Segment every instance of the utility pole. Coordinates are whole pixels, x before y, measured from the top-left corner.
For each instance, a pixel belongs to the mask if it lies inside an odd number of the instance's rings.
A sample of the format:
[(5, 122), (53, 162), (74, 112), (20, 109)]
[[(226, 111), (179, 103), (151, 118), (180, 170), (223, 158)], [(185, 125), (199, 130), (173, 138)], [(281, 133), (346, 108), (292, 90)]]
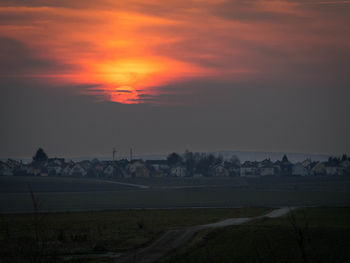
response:
[(116, 159), (116, 154), (117, 152), (114, 146), (113, 151), (113, 161), (117, 160)]
[(131, 163), (133, 157), (132, 154), (133, 156), (132, 148), (130, 148), (130, 161)]

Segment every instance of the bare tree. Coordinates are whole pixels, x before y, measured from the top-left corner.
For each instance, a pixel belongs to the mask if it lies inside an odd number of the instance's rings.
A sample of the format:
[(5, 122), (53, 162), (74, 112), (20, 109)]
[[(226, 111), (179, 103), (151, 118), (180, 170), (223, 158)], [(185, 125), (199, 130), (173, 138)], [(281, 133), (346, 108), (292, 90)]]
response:
[(299, 250), (301, 254), (302, 260), (304, 263), (308, 263), (309, 261), (308, 256), (306, 250), (306, 246), (307, 244), (310, 240), (308, 232), (309, 232), (309, 220), (306, 215), (305, 210), (301, 211), (303, 216), (302, 221), (301, 223), (298, 222), (293, 211), (290, 208), (290, 212), (288, 217), (290, 225), (292, 226), (293, 230)]

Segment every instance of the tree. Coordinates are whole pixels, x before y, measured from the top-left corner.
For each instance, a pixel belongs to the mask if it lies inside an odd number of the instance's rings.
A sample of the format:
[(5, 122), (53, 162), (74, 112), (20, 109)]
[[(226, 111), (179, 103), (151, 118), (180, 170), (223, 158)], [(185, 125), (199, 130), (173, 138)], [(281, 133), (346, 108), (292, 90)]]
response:
[(239, 167), (241, 163), (239, 158), (235, 155), (232, 155), (230, 159), (230, 163), (234, 165)]
[(285, 163), (289, 162), (289, 161), (286, 155), (283, 155), (282, 162)]
[(210, 176), (211, 174), (210, 172), (212, 167), (217, 163), (217, 159), (216, 158), (213, 154), (208, 154), (210, 155), (203, 154), (201, 157), (201, 159), (199, 159), (196, 166), (196, 170), (197, 172), (202, 174), (205, 176)]
[(214, 165), (221, 165), (223, 163), (224, 159), (222, 154), (219, 154), (215, 159)]
[(193, 152), (189, 152), (191, 151), (186, 150), (183, 156), (183, 157), (187, 171), (188, 171), (190, 176), (193, 176), (194, 174), (195, 163), (194, 156)]
[(178, 154), (174, 152), (172, 153), (167, 157), (167, 161), (170, 166), (174, 166), (182, 163), (182, 157)]
[(33, 161), (47, 161), (48, 157), (44, 150), (41, 148), (39, 148), (36, 152), (35, 156), (33, 156)]
[(343, 162), (347, 160), (348, 158), (346, 154), (343, 154), (341, 160)]

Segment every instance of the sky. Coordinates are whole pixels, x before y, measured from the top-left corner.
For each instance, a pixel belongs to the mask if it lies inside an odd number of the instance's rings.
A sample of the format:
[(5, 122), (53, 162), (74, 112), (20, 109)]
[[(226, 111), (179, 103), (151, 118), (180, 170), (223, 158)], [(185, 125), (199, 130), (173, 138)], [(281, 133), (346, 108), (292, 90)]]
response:
[(0, 0), (0, 158), (27, 158), (32, 156), (38, 147), (43, 147), (50, 156), (75, 157), (91, 157), (110, 156), (115, 146), (120, 156), (127, 154), (131, 146), (137, 154), (161, 154), (184, 150), (201, 151), (234, 150), (315, 153), (338, 155), (350, 152), (349, 100), (350, 96), (350, 1), (206, 0), (92, 0), (31, 0)]

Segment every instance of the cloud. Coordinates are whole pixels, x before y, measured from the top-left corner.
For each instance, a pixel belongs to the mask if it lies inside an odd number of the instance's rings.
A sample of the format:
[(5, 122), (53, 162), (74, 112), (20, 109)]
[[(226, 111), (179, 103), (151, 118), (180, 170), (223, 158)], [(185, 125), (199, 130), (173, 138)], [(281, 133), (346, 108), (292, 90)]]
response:
[[(173, 96), (180, 91), (181, 84), (201, 80), (209, 80), (214, 83), (234, 81), (264, 81), (274, 79), (282, 81), (298, 78), (313, 85), (324, 80), (329, 82), (344, 79), (347, 74), (349, 51), (347, 45), (350, 33), (348, 28), (349, 18), (344, 15), (348, 5), (344, 2), (337, 1), (330, 10), (322, 1), (266, 1), (262, 0), (250, 1), (146, 1), (142, 0), (124, 1), (99, 0), (95, 1), (39, 1), (2, 1), (0, 9), (0, 36), (7, 40), (0, 43), (4, 50), (13, 46), (5, 41), (14, 41), (13, 48), (19, 49), (16, 56), (3, 55), (10, 66), (4, 69), (6, 74), (13, 73), (30, 74), (54, 86), (91, 85), (95, 88), (85, 90), (83, 94), (90, 94), (104, 99), (125, 103), (146, 102), (144, 95), (157, 96), (164, 94), (163, 87), (174, 87)], [(201, 93), (200, 86), (193, 93)]]
[(52, 74), (56, 74), (59, 72), (67, 72), (75, 69), (73, 66), (68, 64), (64, 64), (59, 61), (47, 58), (38, 57), (34, 51), (29, 48), (26, 44), (20, 41), (9, 38), (0, 37), (0, 82), (2, 82), (2, 79), (23, 79), (26, 81), (35, 80), (39, 80), (43, 78), (48, 78)]

